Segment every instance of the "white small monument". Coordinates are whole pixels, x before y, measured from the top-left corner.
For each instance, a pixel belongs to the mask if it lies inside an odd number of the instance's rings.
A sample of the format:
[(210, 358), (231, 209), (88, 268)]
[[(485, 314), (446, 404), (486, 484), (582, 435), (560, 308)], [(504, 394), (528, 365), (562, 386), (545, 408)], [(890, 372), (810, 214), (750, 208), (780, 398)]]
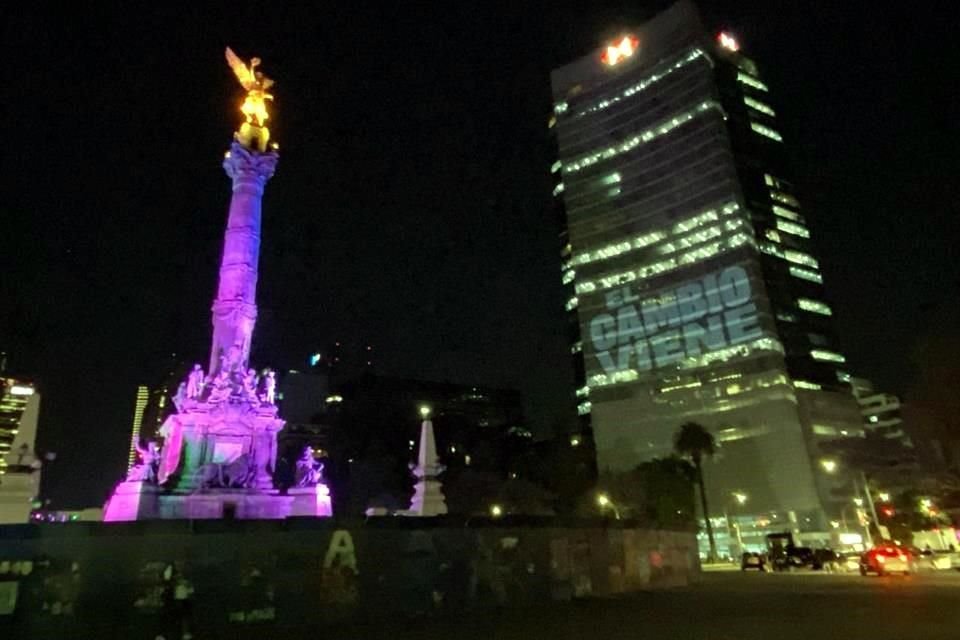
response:
[(438, 461), (432, 422), (430, 418), (430, 408), (423, 405), (420, 409), (422, 419), (418, 463), (414, 470), (417, 480), (410, 508), (400, 514), (408, 516), (425, 517), (447, 514), (447, 509), (442, 491), (442, 482), (438, 479), (444, 468)]

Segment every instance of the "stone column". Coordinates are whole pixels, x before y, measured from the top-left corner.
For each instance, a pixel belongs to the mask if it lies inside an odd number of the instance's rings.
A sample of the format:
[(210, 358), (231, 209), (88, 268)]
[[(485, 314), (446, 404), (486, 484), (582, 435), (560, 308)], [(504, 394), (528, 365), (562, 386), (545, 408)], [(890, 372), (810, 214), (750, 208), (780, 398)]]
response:
[(225, 156), (223, 167), (233, 182), (232, 194), (220, 268), (217, 295), (212, 307), (213, 336), (209, 369), (210, 374), (218, 372), (220, 353), (229, 354), (231, 347), (237, 346), (239, 350), (239, 365), (244, 371), (248, 367), (251, 339), (257, 315), (256, 292), (261, 225), (261, 202), (266, 183), (273, 175), (278, 158), (277, 152), (262, 153), (249, 150), (235, 141)]

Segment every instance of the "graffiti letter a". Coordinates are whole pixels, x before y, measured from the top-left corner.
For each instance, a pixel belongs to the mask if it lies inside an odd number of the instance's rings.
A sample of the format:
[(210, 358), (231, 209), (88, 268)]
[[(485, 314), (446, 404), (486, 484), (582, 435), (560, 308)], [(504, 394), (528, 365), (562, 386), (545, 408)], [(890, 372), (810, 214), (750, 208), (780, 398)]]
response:
[(329, 569), (335, 566), (342, 567), (348, 567), (356, 573), (356, 561), (354, 545), (349, 531), (345, 530), (336, 530), (333, 534), (324, 558), (323, 567)]

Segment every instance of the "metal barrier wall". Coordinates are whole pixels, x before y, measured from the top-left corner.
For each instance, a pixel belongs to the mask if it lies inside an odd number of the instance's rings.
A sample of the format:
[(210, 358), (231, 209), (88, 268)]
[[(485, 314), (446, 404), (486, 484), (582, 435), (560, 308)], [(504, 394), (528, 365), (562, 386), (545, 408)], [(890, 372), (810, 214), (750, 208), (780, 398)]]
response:
[(228, 628), (228, 637), (255, 637), (267, 630), (323, 628), (349, 618), (458, 611), (473, 608), (527, 605), (550, 600), (613, 595), (637, 590), (685, 585), (700, 575), (695, 533), (636, 529), (625, 523), (602, 521), (561, 522), (549, 519), (458, 521), (450, 519), (377, 518), (361, 522), (310, 519), (278, 521), (159, 521), (118, 524), (83, 523), (0, 526), (0, 636), (12, 638), (153, 638), (161, 631), (179, 638), (176, 629), (188, 627), (199, 637), (218, 637)]

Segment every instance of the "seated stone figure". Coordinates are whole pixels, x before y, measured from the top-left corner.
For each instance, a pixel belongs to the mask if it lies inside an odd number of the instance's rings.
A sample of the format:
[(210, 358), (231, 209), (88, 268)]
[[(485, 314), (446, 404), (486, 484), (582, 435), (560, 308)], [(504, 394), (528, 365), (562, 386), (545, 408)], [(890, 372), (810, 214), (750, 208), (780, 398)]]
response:
[(220, 488), (242, 488), (251, 486), (256, 477), (256, 470), (248, 456), (245, 454), (228, 463), (208, 463), (201, 466), (198, 471), (200, 478), (199, 487), (203, 489), (215, 487)]
[(155, 483), (157, 479), (157, 470), (160, 459), (160, 449), (154, 441), (149, 441), (145, 448), (137, 444), (136, 448), (141, 461), (129, 469), (126, 479), (128, 481), (139, 481)]
[(314, 486), (322, 482), (322, 476), (324, 467), (323, 463), (315, 460), (313, 456), (313, 451), (311, 447), (307, 445), (304, 449), (300, 457), (296, 462), (295, 479), (295, 486), (300, 487)]

